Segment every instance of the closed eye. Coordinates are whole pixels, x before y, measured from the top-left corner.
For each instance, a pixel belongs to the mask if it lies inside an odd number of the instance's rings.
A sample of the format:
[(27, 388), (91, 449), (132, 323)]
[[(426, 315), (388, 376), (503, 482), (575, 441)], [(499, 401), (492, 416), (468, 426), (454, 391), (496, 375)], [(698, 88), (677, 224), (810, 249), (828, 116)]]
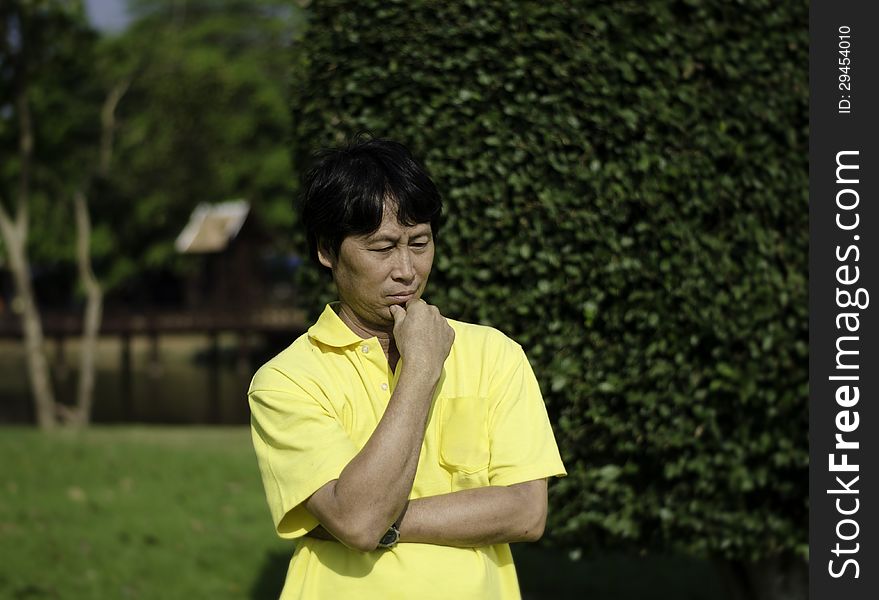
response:
[(371, 248), (370, 251), (375, 252), (379, 252), (383, 253), (388, 252), (394, 249), (395, 246), (384, 246), (386, 247), (375, 248)]

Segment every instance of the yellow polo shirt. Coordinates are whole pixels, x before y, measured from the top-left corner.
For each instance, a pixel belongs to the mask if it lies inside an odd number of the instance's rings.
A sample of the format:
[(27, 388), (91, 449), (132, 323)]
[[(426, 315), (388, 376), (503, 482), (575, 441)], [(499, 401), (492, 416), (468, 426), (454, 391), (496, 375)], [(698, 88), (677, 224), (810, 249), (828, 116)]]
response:
[[(384, 412), (399, 375), (402, 359), (392, 373), (377, 338), (362, 339), (348, 328), (329, 305), (308, 332), (258, 370), (249, 389), (253, 440), (269, 506), (279, 537), (299, 539), (319, 523), (302, 505), (313, 492), (337, 477), (368, 440)], [(565, 474), (537, 382), (520, 346), (493, 328), (448, 320), (456, 335), (439, 384), (425, 433), (411, 499), (478, 487), (501, 486)], [(298, 544), (290, 565), (281, 599), (431, 599), (482, 600), (520, 598), (518, 583), (508, 543), (465, 549), (403, 542), (391, 549), (360, 553), (339, 543), (304, 537)]]

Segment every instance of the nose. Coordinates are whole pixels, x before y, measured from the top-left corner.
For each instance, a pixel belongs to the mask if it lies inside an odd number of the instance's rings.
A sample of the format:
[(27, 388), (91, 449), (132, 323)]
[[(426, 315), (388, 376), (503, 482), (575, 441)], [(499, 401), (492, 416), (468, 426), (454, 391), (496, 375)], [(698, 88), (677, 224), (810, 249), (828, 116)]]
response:
[(392, 274), (393, 280), (404, 282), (411, 282), (415, 276), (415, 271), (413, 263), (413, 258), (409, 249), (403, 248), (398, 250)]

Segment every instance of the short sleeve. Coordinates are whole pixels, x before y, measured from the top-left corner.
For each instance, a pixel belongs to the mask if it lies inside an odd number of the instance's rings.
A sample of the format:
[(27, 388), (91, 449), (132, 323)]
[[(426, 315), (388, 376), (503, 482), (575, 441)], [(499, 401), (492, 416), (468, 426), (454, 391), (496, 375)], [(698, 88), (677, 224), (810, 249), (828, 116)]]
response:
[(248, 394), (251, 413), (252, 438), (270, 510), (278, 535), (283, 538), (301, 537), (318, 525), (318, 521), (305, 509), (303, 502), (325, 484), (339, 477), (343, 469), (357, 453), (356, 447), (329, 407), (329, 403), (317, 388), (309, 390), (307, 384), (298, 383), (276, 369), (264, 366), (256, 373)]
[(567, 475), (558, 450), (538, 383), (522, 349), (509, 339), (500, 356), (490, 388), (492, 402), (489, 417), (490, 456), (489, 479), (492, 485), (509, 485), (554, 476)]

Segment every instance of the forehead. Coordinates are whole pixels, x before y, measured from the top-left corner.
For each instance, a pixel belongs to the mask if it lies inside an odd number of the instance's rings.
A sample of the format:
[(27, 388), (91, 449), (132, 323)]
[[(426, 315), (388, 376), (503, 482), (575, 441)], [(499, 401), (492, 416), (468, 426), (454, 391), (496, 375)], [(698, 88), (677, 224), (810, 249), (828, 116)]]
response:
[(429, 222), (419, 223), (412, 225), (408, 225), (401, 223), (398, 219), (397, 210), (391, 205), (385, 204), (381, 223), (377, 229), (373, 232), (359, 237), (367, 241), (379, 239), (398, 239), (402, 237), (415, 237), (421, 235), (429, 235), (431, 232), (431, 226)]

